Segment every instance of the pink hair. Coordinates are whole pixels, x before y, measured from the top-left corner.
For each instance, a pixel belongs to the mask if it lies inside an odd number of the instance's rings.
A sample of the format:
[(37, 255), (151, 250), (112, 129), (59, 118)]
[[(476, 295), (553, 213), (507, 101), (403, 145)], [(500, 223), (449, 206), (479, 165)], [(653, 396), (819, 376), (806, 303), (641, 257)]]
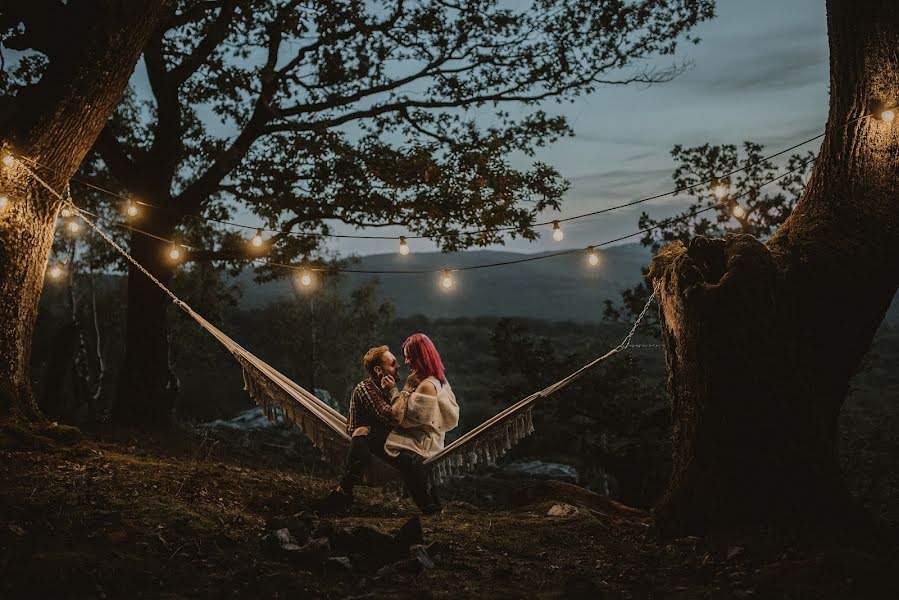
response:
[(403, 350), (410, 363), (411, 368), (415, 370), (422, 379), (429, 377), (436, 377), (441, 383), (446, 383), (444, 368), (438, 352), (432, 341), (424, 333), (415, 333), (407, 338), (403, 344)]

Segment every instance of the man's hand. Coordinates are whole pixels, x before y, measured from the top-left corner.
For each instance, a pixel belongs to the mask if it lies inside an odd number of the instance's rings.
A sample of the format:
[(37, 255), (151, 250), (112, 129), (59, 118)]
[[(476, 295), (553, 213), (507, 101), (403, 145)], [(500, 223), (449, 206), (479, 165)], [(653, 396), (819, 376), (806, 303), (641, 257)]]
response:
[(386, 375), (381, 378), (380, 384), (383, 391), (389, 391), (396, 387), (395, 379), (392, 376)]

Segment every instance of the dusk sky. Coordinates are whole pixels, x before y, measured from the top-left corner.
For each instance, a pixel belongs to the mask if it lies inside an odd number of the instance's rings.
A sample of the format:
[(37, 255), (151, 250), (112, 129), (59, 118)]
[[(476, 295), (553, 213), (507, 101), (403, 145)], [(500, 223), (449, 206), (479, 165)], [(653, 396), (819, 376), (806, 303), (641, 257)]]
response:
[[(588, 212), (671, 189), (674, 164), (669, 154), (673, 145), (738, 144), (747, 139), (764, 144), (766, 153), (771, 154), (824, 131), (828, 101), (828, 54), (824, 3), (819, 0), (717, 0), (717, 17), (695, 30), (702, 40), (698, 45), (682, 44), (674, 60), (694, 63), (688, 71), (670, 83), (651, 86), (608, 86), (571, 104), (546, 104), (547, 111), (567, 114), (576, 134), (538, 152), (537, 159), (556, 166), (571, 185), (560, 213), (548, 213), (542, 220)], [(635, 232), (640, 211), (645, 209), (655, 216), (670, 216), (686, 205), (687, 197), (666, 198), (564, 225), (565, 239), (560, 243), (553, 241), (546, 226), (541, 240), (531, 243), (520, 240), (508, 242), (504, 249), (525, 252), (584, 246)], [(341, 254), (395, 252), (395, 241), (340, 239), (330, 245)], [(410, 241), (413, 251), (434, 250), (436, 246), (425, 240)], [(378, 234), (400, 235), (404, 231), (381, 228)], [(817, 151), (820, 140), (799, 149)], [(663, 57), (658, 66), (670, 66), (672, 57)], [(335, 232), (357, 231), (338, 224)]]

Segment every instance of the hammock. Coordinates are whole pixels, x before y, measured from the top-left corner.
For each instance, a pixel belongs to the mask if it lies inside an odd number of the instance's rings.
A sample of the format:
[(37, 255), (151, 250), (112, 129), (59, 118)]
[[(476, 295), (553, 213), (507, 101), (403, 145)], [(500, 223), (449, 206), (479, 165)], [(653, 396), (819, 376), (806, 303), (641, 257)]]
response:
[[(339, 468), (344, 466), (351, 439), (346, 430), (346, 418), (333, 408), (245, 349), (183, 302), (114, 240), (78, 211), (78, 216), (159, 287), (182, 309), (202, 327), (213, 335), (235, 358), (243, 370), (244, 388), (268, 418), (274, 421), (283, 420), (293, 424), (307, 435), (326, 461)], [(459, 438), (425, 461), (429, 468), (429, 478), (435, 484), (481, 465), (493, 463), (522, 439), (533, 432), (532, 410), (535, 403), (566, 387), (602, 362), (628, 348), (638, 326), (648, 310), (655, 296), (653, 292), (630, 331), (620, 344), (566, 377), (522, 399)], [(398, 479), (398, 471), (377, 459), (366, 474), (366, 481), (371, 484), (384, 483)]]
[[(293, 424), (307, 435), (326, 461), (337, 467), (344, 465), (351, 439), (346, 430), (346, 418), (330, 406), (242, 347), (182, 301), (175, 299), (175, 303), (201, 326), (212, 334), (235, 358), (243, 370), (244, 388), (268, 418), (274, 421), (282, 420)], [(522, 399), (459, 438), (425, 461), (429, 468), (429, 479), (437, 485), (447, 478), (483, 465), (494, 463), (523, 438), (533, 433), (532, 408), (537, 401), (547, 397), (575, 381), (602, 362), (628, 347), (637, 328), (654, 298), (654, 292), (629, 333), (619, 345), (566, 377), (537, 392)], [(397, 479), (397, 472), (378, 459), (366, 475), (366, 481), (371, 484), (378, 484)]]

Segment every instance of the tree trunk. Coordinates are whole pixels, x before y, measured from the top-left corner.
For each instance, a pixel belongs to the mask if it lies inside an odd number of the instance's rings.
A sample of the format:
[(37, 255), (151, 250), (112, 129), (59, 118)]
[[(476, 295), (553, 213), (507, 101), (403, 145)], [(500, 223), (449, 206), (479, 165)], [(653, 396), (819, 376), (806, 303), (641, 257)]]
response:
[[(70, 1), (63, 9), (67, 26), (56, 29), (48, 42), (49, 65), (38, 84), (22, 90), (12, 108), (0, 117), (0, 139), (9, 143), (15, 152), (49, 167), (41, 170), (41, 177), (60, 192), (89, 150), (120, 98), (145, 43), (170, 3), (147, 0)], [(51, 248), (59, 204), (19, 165), (4, 169), (0, 184), (10, 203), (0, 214), (0, 413), (23, 419), (40, 419), (29, 381), (29, 368), (32, 334), (49, 254)]]
[[(149, 428), (165, 427), (171, 422), (176, 390), (170, 386), (170, 375), (167, 312), (173, 300), (142, 272), (131, 265), (128, 275), (125, 354), (119, 374), (116, 398), (112, 416), (119, 423)], [(170, 286), (176, 263), (169, 258), (170, 247), (158, 240), (139, 234), (133, 234), (131, 240), (131, 255), (155, 276), (166, 288)], [(160, 237), (171, 238), (172, 225), (161, 226), (157, 224), (146, 227), (152, 231), (160, 231)]]
[(810, 181), (790, 218), (766, 245), (745, 234), (722, 239), (695, 238), (688, 248), (678, 243), (664, 248), (654, 260), (648, 277), (659, 285), (673, 429), (673, 470), (666, 494), (656, 508), (655, 526), (661, 534), (697, 533), (764, 522), (811, 521), (837, 517), (832, 523), (845, 525), (853, 507), (838, 465), (837, 419), (850, 379), (869, 346), (899, 284), (899, 213), (896, 209), (896, 182), (899, 177), (899, 126), (869, 117), (856, 120), (879, 105), (896, 106), (899, 96), (899, 4), (892, 0), (828, 1), (828, 25), (830, 44), (831, 98), (826, 135)]

